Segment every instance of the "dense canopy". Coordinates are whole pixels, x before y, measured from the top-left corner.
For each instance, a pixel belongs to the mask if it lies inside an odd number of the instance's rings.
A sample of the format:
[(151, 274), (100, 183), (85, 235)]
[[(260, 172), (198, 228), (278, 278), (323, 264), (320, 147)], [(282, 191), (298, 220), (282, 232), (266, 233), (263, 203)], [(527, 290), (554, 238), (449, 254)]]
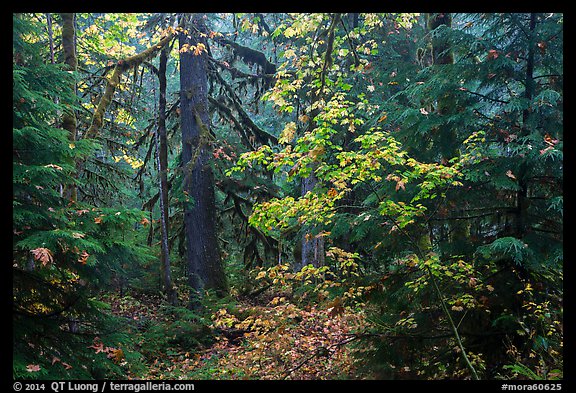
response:
[(552, 380), (563, 379), (563, 13), (21, 13), (13, 15), (13, 377), (25, 379), (353, 379), (429, 379)]

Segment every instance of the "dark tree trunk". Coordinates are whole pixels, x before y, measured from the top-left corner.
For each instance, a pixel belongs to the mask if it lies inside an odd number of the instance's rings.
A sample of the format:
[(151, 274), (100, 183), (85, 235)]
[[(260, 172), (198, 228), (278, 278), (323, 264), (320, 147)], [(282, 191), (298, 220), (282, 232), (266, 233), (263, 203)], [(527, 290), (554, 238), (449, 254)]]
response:
[(209, 161), (211, 155), (208, 104), (207, 54), (204, 48), (208, 48), (205, 40), (199, 33), (205, 30), (201, 15), (195, 14), (191, 16), (184, 16), (185, 20), (181, 25), (185, 31), (179, 35), (180, 55), (180, 92), (182, 143), (183, 189), (189, 199), (184, 203), (184, 221), (186, 237), (189, 283), (191, 287), (191, 306), (195, 308), (205, 289), (213, 289), (219, 294), (223, 294), (227, 286), (221, 261), (216, 230), (216, 214), (214, 188), (214, 177)]
[[(305, 227), (302, 242), (301, 261), (295, 261), (301, 263), (295, 267), (297, 271), (303, 267), (310, 264), (316, 267), (323, 266), (325, 261), (325, 242), (323, 237), (318, 237), (314, 236), (315, 227)], [(336, 13), (332, 15), (330, 24), (326, 31), (327, 41), (325, 44), (323, 64), (319, 74), (319, 78), (321, 82), (321, 86), (318, 92), (311, 92), (311, 102), (319, 101), (324, 95), (324, 89), (326, 77), (330, 70), (333, 61), (332, 54), (336, 28), (341, 20), (341, 14)], [(314, 173), (317, 168), (317, 163), (310, 164), (312, 170), (310, 174), (307, 178), (303, 178), (301, 184), (301, 195), (304, 196), (310, 191), (320, 182)], [(316, 108), (311, 111), (309, 115), (310, 119), (308, 126), (307, 132), (312, 133), (316, 127), (315, 118), (321, 111)]]
[[(300, 269), (305, 266), (310, 264), (316, 267), (320, 267), (324, 265), (325, 257), (325, 246), (324, 237), (314, 237), (312, 232), (306, 231), (302, 239), (302, 248)], [(307, 178), (302, 179), (302, 189), (301, 194), (304, 196), (308, 192), (313, 190), (313, 189), (319, 182), (313, 171)], [(312, 230), (314, 228), (308, 228), (308, 230)]]
[[(70, 71), (75, 72), (77, 71), (77, 61), (75, 39), (75, 14), (71, 13), (61, 13), (62, 31), (62, 45), (64, 61)], [(77, 140), (77, 120), (73, 109), (69, 108), (62, 116), (62, 127), (68, 131), (69, 135), (69, 139), (72, 144)], [(73, 183), (65, 187), (64, 193), (66, 198), (73, 202), (77, 202), (77, 188)], [(76, 87), (74, 84), (73, 88), (76, 92)]]
[[(432, 61), (434, 65), (450, 65), (454, 63), (453, 55), (450, 44), (445, 37), (432, 33), (442, 25), (448, 28), (452, 28), (452, 18), (450, 13), (435, 13), (433, 14), (427, 14), (427, 28), (429, 33), (432, 34), (431, 44), (432, 48)], [(442, 156), (442, 162), (445, 163), (452, 158), (459, 154), (458, 149), (457, 136), (454, 128), (449, 126), (444, 127), (439, 127), (436, 131), (439, 150)], [(455, 104), (450, 91), (444, 95), (437, 98), (437, 107), (436, 112), (441, 115), (448, 115), (455, 110)]]
[[(518, 169), (516, 176), (518, 180), (519, 188), (517, 193), (516, 228), (516, 236), (520, 238), (524, 237), (526, 233), (526, 218), (530, 201), (527, 192), (528, 185), (526, 179), (527, 166), (524, 161)], [(535, 48), (536, 40), (536, 34), (537, 14), (531, 12), (528, 29), (528, 53), (526, 61), (525, 86), (524, 96), (527, 101), (531, 102), (535, 94), (536, 87), (534, 77)], [(531, 105), (522, 112), (522, 136), (528, 136), (530, 133), (530, 125), (532, 110)]]
[[(454, 63), (453, 53), (450, 44), (444, 36), (439, 34), (434, 34), (434, 31), (442, 26), (448, 28), (452, 28), (452, 18), (450, 13), (431, 13), (426, 15), (428, 33), (432, 36), (431, 40), (432, 56), (432, 65), (437, 66), (448, 66)], [(441, 155), (440, 159), (441, 163), (446, 165), (450, 159), (459, 156), (459, 142), (456, 128), (452, 125), (448, 124), (444, 124), (433, 130), (433, 134), (436, 149)], [(452, 220), (448, 222), (447, 234), (439, 240), (448, 240), (450, 244), (449, 254), (467, 255), (468, 249), (468, 240), (470, 233), (470, 220)], [(436, 106), (436, 113), (446, 117), (460, 110), (459, 109), (451, 91), (448, 91), (441, 96), (437, 97)], [(432, 239), (432, 232), (430, 236)]]
[[(445, 39), (435, 35), (432, 39), (432, 56), (434, 64), (453, 64), (453, 55), (449, 44)], [(443, 25), (451, 29), (452, 21), (451, 13), (430, 13), (426, 15), (428, 32), (431, 32)]]
[(172, 284), (170, 257), (169, 256), (168, 231), (168, 219), (169, 215), (168, 204), (168, 191), (167, 170), (168, 166), (167, 147), (166, 118), (166, 67), (168, 55), (168, 50), (165, 46), (160, 54), (158, 73), (159, 83), (159, 104), (158, 127), (156, 137), (159, 180), (159, 197), (161, 217), (161, 262), (164, 285), (164, 289), (170, 304), (177, 305), (177, 294), (175, 289)]

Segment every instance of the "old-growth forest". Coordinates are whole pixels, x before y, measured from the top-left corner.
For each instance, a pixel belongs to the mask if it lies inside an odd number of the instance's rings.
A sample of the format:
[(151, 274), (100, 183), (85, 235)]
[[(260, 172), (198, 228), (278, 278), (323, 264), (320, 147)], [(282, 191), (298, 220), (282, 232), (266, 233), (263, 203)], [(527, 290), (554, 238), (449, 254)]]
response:
[(562, 380), (563, 371), (563, 13), (13, 13), (12, 222), (12, 374), (14, 379), (225, 380)]

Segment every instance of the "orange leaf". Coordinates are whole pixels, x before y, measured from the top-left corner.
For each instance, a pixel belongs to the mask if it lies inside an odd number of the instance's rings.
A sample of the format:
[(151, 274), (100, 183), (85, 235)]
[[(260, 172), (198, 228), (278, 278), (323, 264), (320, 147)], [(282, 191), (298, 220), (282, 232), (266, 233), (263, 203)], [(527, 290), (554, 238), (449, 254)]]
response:
[(86, 265), (88, 259), (90, 255), (85, 251), (83, 251), (78, 260), (79, 263), (83, 265)]
[(88, 346), (88, 348), (92, 348), (96, 350), (95, 354), (96, 353), (104, 352), (104, 347), (102, 342), (100, 342), (98, 338), (95, 338), (94, 340), (94, 344), (90, 346)]
[(37, 372), (41, 369), (39, 365), (29, 364), (28, 366), (27, 364), (26, 371), (29, 372)]
[(46, 248), (38, 248), (31, 250), (31, 252), (35, 260), (38, 260), (45, 266), (49, 263), (53, 262), (53, 258), (50, 250)]
[(94, 218), (94, 222), (97, 224), (101, 224), (102, 222), (102, 218), (105, 217), (101, 215), (101, 216), (96, 217)]
[(546, 134), (544, 138), (545, 143), (549, 145), (549, 146), (553, 146), (560, 141), (556, 140), (558, 139), (554, 139), (548, 134)]
[(511, 170), (509, 170), (506, 172), (506, 176), (507, 176), (512, 179), (516, 179), (515, 175), (513, 174)]
[(124, 358), (124, 354), (122, 349), (112, 349), (109, 354), (108, 357), (112, 359), (117, 363), (121, 362)]

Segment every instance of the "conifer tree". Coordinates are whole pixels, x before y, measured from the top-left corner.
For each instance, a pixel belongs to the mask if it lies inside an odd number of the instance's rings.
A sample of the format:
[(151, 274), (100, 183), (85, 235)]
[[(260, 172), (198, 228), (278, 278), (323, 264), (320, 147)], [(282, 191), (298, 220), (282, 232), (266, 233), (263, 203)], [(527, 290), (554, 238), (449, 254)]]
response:
[[(82, 181), (76, 177), (76, 163), (93, 154), (97, 145), (93, 140), (70, 141), (70, 131), (61, 127), (61, 115), (79, 108), (74, 88), (75, 79), (67, 68), (48, 60), (42, 26), (30, 15), (16, 13), (13, 17), (14, 26), (13, 57), (13, 260), (12, 266), (14, 327), (13, 348), (14, 355), (13, 372), (16, 377), (32, 377), (26, 369), (30, 364), (38, 366), (41, 371), (33, 377), (51, 376), (61, 378), (92, 378), (96, 373), (114, 365), (110, 362), (92, 363), (94, 352), (88, 348), (97, 335), (107, 341), (105, 326), (109, 322), (100, 311), (92, 296), (105, 280), (107, 264), (116, 254), (121, 259), (128, 259), (142, 250), (120, 235), (142, 218), (139, 211), (123, 208), (93, 206), (79, 200), (71, 204), (69, 199), (60, 192), (60, 185), (82, 187)], [(91, 365), (84, 368), (50, 367), (53, 358), (60, 359), (67, 364), (77, 361)]]
[(191, 15), (182, 15), (181, 25), (182, 29), (179, 35), (180, 53), (180, 97), (182, 140), (183, 145), (182, 152), (183, 188), (187, 196), (184, 209), (184, 222), (186, 231), (187, 257), (189, 280), (192, 289), (191, 302), (193, 306), (201, 299), (205, 290), (214, 290), (221, 294), (225, 291), (226, 285), (224, 276), (216, 231), (216, 226), (213, 172), (209, 162), (210, 148), (213, 138), (210, 128), (210, 119), (208, 111), (207, 46), (205, 38), (206, 34), (201, 13)]

